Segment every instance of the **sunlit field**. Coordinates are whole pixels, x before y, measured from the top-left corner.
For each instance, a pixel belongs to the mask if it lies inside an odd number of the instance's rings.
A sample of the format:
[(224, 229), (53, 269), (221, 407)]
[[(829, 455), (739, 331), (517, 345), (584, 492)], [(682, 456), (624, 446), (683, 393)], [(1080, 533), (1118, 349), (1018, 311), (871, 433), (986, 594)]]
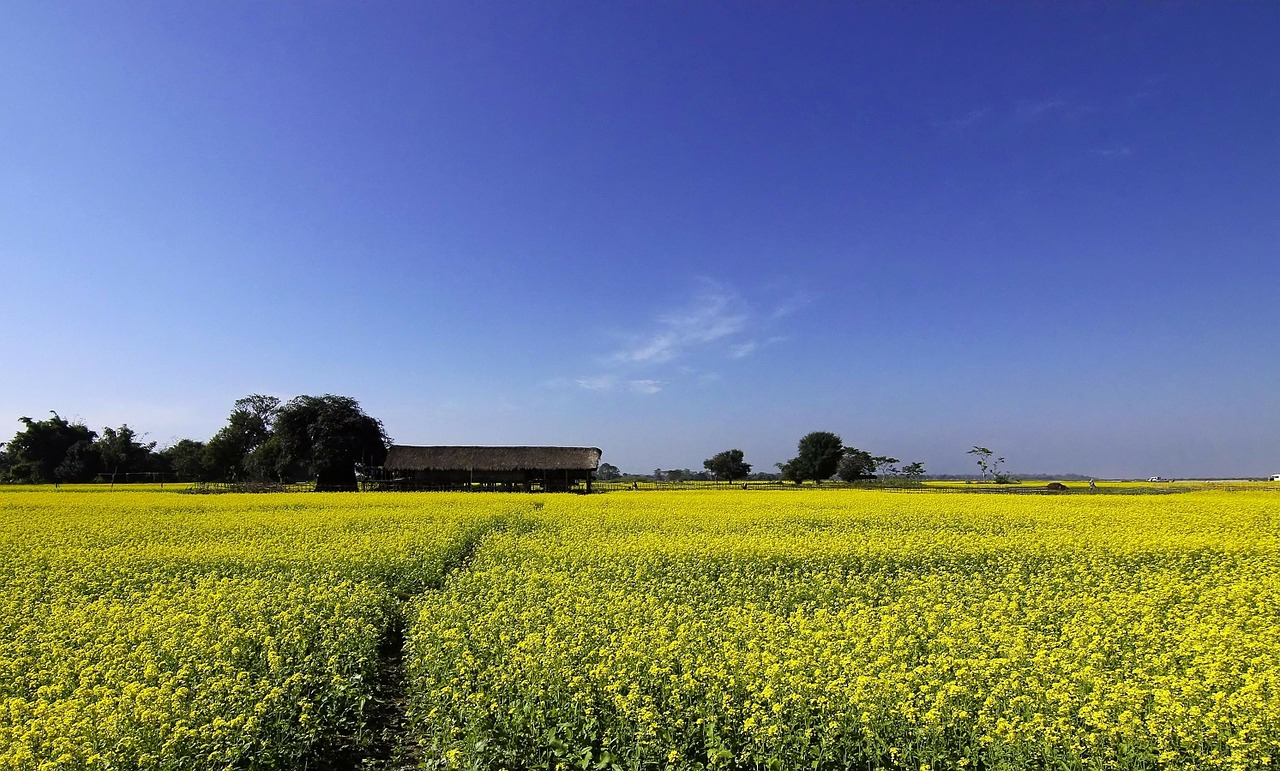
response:
[[(429, 768), (1052, 769), (1273, 768), (1280, 746), (1280, 492), (1198, 491), (1166, 495), (998, 495), (852, 490), (710, 490), (617, 492), (594, 496), (473, 494), (184, 494), (86, 489), (0, 492), (0, 769), (353, 767), (372, 756), (389, 700), (404, 714), (398, 725), (400, 760)], [(386, 643), (403, 639), (405, 657), (389, 654)]]

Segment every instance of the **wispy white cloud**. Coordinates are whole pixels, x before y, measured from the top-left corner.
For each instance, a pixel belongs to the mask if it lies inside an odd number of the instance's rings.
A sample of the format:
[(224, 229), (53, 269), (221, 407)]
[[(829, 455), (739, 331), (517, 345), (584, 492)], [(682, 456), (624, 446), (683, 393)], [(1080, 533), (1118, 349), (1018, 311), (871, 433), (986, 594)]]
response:
[(734, 346), (730, 348), (727, 355), (731, 359), (740, 359), (745, 358), (769, 346), (785, 341), (787, 337), (778, 335), (774, 335), (761, 339), (753, 339)]
[(637, 379), (629, 381), (629, 385), (633, 392), (649, 395), (657, 393), (661, 391), (664, 383), (661, 381), (650, 379)]
[(1109, 158), (1114, 159), (1128, 157), (1132, 155), (1132, 149), (1126, 146), (1113, 146), (1109, 147), (1095, 149), (1094, 153), (1105, 158)]
[(674, 360), (690, 349), (719, 341), (741, 332), (748, 324), (750, 316), (740, 298), (733, 292), (723, 287), (712, 286), (700, 293), (691, 304), (684, 308), (658, 316), (658, 329), (641, 336), (630, 345), (612, 355), (610, 361), (616, 364), (660, 364)]
[(617, 381), (616, 376), (605, 374), (586, 378), (579, 379), (575, 381), (578, 386), (587, 390), (607, 390), (613, 388)]
[(780, 321), (810, 302), (808, 296), (794, 292), (758, 311), (733, 288), (722, 283), (705, 280), (695, 295), (686, 303), (656, 315), (648, 329), (625, 337), (623, 346), (599, 359), (597, 372), (588, 376), (556, 379), (557, 387), (573, 387), (592, 392), (614, 391), (650, 395), (664, 391), (676, 383), (705, 385), (720, 378), (719, 374), (708, 370), (717, 363), (745, 359), (764, 347), (782, 339), (776, 335), (766, 336)]

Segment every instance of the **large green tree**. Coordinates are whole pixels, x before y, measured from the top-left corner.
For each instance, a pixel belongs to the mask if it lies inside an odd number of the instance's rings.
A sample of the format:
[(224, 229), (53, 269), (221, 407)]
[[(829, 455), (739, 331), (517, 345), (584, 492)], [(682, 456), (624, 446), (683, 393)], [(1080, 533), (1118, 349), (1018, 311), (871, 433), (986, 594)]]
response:
[(234, 404), (226, 425), (213, 436), (205, 447), (204, 462), (210, 474), (215, 478), (232, 481), (250, 478), (248, 459), (251, 454), (269, 440), (280, 402), (276, 397), (254, 394), (237, 400)]
[(295, 468), (303, 468), (315, 477), (318, 489), (356, 490), (355, 464), (380, 465), (385, 458), (390, 441), (380, 421), (366, 414), (354, 398), (326, 394), (322, 396), (298, 396), (276, 410), (271, 439), (259, 449), (261, 466), (272, 468), (281, 479)]
[[(91, 447), (97, 435), (81, 423), (71, 423), (51, 410), (52, 418), (40, 421), (25, 416), (19, 419), (25, 426), (5, 445), (10, 462), (9, 475), (14, 481), (32, 483), (48, 483), (58, 481), (87, 481), (97, 469), (86, 469), (77, 464), (75, 478), (63, 478), (58, 472), (72, 447), (83, 442)], [(65, 473), (74, 469), (66, 468)], [(87, 479), (81, 476), (88, 473)]]
[(54, 473), (55, 480), (61, 482), (89, 482), (95, 479), (102, 466), (101, 456), (97, 442), (86, 440), (79, 440), (67, 450), (61, 463), (55, 468)]
[(732, 481), (746, 476), (750, 473), (751, 465), (744, 462), (744, 452), (739, 449), (732, 449), (718, 453), (711, 458), (705, 460), (703, 465), (705, 469), (714, 475), (716, 479)]
[(837, 473), (841, 480), (849, 482), (875, 477), (876, 457), (865, 451), (857, 448), (848, 447), (838, 464)]
[(149, 470), (156, 442), (145, 443), (139, 442), (135, 431), (125, 423), (118, 429), (106, 427), (97, 443), (103, 471), (110, 474), (112, 485), (116, 482), (117, 474)]
[(206, 443), (188, 439), (182, 439), (158, 453), (163, 463), (177, 479), (185, 481), (209, 481), (212, 471), (206, 459)]
[(807, 434), (799, 440), (797, 456), (784, 464), (779, 465), (784, 478), (798, 483), (807, 480), (819, 481), (828, 479), (834, 475), (845, 450), (842, 439), (832, 432), (819, 431)]

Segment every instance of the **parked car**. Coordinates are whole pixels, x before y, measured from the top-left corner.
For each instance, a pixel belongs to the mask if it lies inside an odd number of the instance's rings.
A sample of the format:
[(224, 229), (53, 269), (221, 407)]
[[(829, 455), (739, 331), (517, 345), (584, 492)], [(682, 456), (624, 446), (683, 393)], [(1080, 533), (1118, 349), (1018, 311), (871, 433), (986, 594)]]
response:
[(1274, 474), (1269, 477), (1269, 481), (1276, 482), (1280, 482), (1280, 474)]
[(1146, 481), (1151, 482), (1172, 482), (1172, 479), (1165, 478), (1158, 476), (1153, 476)]

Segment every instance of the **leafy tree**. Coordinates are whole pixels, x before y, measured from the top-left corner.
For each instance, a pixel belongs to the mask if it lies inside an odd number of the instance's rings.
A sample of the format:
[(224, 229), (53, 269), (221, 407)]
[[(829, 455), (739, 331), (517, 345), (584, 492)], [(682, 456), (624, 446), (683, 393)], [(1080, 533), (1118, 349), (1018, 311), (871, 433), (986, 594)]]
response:
[(985, 481), (990, 472), (994, 481), (999, 484), (1009, 483), (1009, 477), (999, 472), (999, 465), (1005, 462), (1005, 457), (994, 457), (994, 451), (988, 448), (975, 445), (971, 450), (966, 453), (976, 456), (976, 462), (980, 469), (982, 480)]
[(79, 423), (70, 423), (51, 410), (52, 418), (42, 421), (36, 421), (28, 417), (19, 418), (25, 427), (6, 444), (6, 450), (10, 458), (9, 476), (17, 482), (46, 483), (60, 480), (56, 472), (66, 458), (68, 450), (79, 442), (93, 443), (96, 433)]
[(599, 480), (605, 481), (616, 480), (621, 476), (621, 471), (617, 466), (607, 463), (602, 463), (597, 470), (596, 475)]
[(857, 480), (874, 478), (877, 464), (877, 459), (865, 451), (850, 447), (845, 449), (844, 454), (837, 467), (837, 474), (843, 481), (850, 482)]
[(896, 476), (899, 472), (897, 464), (901, 463), (899, 459), (888, 456), (874, 456), (872, 459), (875, 464), (875, 470), (877, 475), (886, 476)]
[(913, 481), (919, 481), (926, 473), (923, 462), (916, 461), (902, 468), (902, 474)]
[(159, 455), (172, 473), (180, 480), (193, 481), (206, 481), (211, 475), (211, 469), (205, 458), (206, 448), (205, 443), (188, 439), (184, 439), (161, 451)]
[(322, 396), (298, 396), (275, 411), (271, 436), (255, 462), (263, 467), (271, 467), (281, 479), (293, 468), (302, 467), (315, 477), (319, 489), (356, 490), (355, 464), (380, 465), (385, 458), (390, 441), (380, 421), (365, 414), (354, 398), (326, 394)]
[(834, 433), (821, 431), (810, 433), (801, 438), (798, 444), (798, 456), (780, 466), (784, 477), (799, 482), (810, 479), (818, 481), (828, 479), (834, 475), (845, 450), (841, 438)]
[(706, 470), (713, 474), (716, 479), (732, 481), (746, 476), (750, 473), (751, 465), (744, 462), (744, 452), (738, 449), (732, 449), (718, 453), (711, 458), (705, 460), (703, 465)]
[(88, 440), (80, 440), (71, 446), (67, 451), (62, 461), (54, 471), (54, 477), (56, 481), (70, 483), (92, 481), (101, 469), (101, 457), (99, 448), (95, 442)]
[(204, 462), (213, 476), (220, 479), (233, 480), (243, 479), (249, 476), (246, 464), (249, 455), (270, 439), (272, 429), (281, 401), (276, 397), (254, 394), (235, 401), (226, 425), (213, 436), (206, 446)]
[(111, 474), (111, 481), (114, 486), (118, 472), (145, 471), (155, 446), (155, 442), (144, 444), (137, 441), (136, 432), (126, 424), (117, 429), (106, 427), (97, 443), (103, 469)]

